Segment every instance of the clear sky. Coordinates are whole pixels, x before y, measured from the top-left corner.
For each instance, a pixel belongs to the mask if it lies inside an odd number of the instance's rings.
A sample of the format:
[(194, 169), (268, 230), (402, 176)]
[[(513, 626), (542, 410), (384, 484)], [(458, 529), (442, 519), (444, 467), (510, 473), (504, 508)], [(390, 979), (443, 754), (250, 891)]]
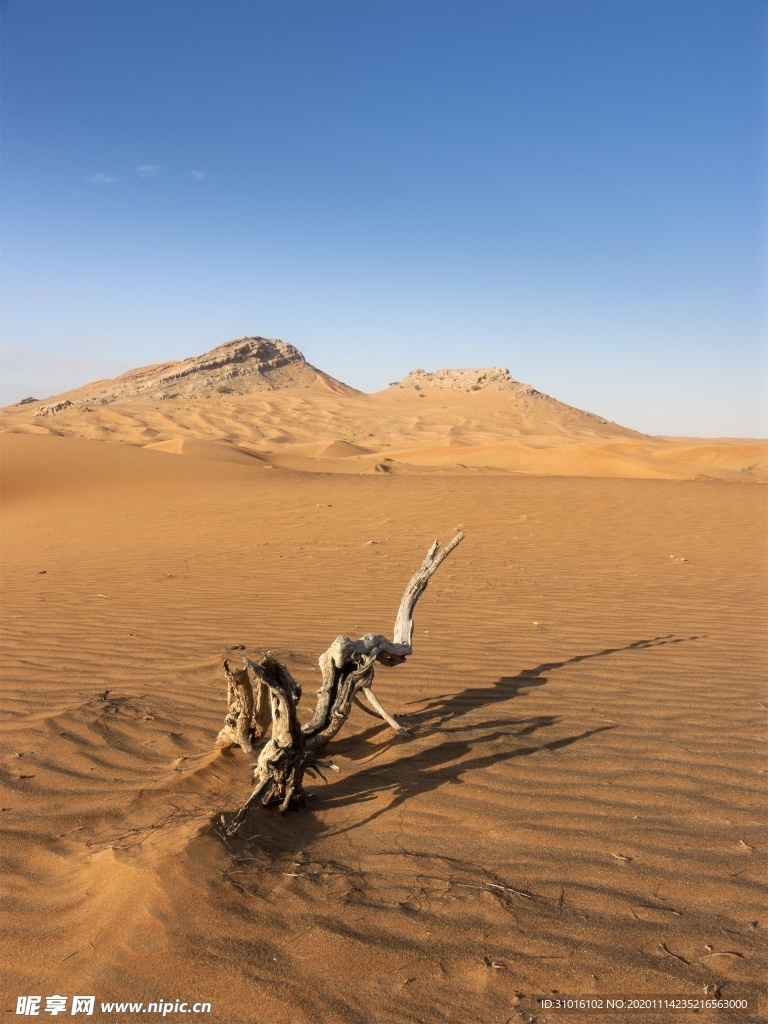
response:
[(198, 354), (236, 336), (261, 335), (291, 341), (313, 364), (363, 391), (377, 391), (416, 367), (498, 366), (558, 399), (646, 432), (708, 436), (766, 436), (766, 4), (760, 0), (529, 2), (292, 2), (37, 1), (3, 3), (2, 258), (3, 403), (48, 395), (138, 366)]

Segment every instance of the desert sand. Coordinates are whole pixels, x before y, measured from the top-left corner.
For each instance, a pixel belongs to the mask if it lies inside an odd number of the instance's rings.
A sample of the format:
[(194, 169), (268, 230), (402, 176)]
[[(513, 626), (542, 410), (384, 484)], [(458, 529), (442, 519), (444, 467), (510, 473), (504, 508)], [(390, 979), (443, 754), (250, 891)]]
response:
[[(648, 438), (530, 390), (406, 381), (377, 395), (364, 395), (316, 371), (290, 365), (291, 379), (212, 385), (168, 400), (129, 390), (101, 405), (98, 388), (0, 412), (3, 491), (3, 765), (0, 821), (5, 833), (2, 1009), (13, 1016), (18, 995), (94, 994), (97, 1020), (134, 1021), (151, 1016), (98, 1011), (101, 1001), (209, 1001), (212, 1013), (167, 1018), (257, 1024), (491, 1024), (513, 1022), (731, 1019), (726, 1013), (567, 1013), (540, 1009), (540, 995), (748, 998), (751, 1009), (732, 1019), (758, 1020), (766, 963), (764, 784), (766, 507), (764, 442)], [(251, 754), (215, 749), (227, 704), (221, 660), (271, 649), (304, 685), (300, 713), (309, 718), (319, 680), (317, 658), (338, 634), (390, 633), (403, 587), (436, 537), (447, 542), (460, 528), (467, 537), (435, 576), (416, 611), (414, 654), (404, 666), (377, 669), (376, 693), (413, 735), (408, 741), (356, 709), (328, 752), (341, 771), (308, 784), (308, 807), (285, 815), (257, 809), (236, 839), (224, 839), (221, 828), (249, 795)], [(40, 414), (41, 406), (70, 401), (60, 412)]]

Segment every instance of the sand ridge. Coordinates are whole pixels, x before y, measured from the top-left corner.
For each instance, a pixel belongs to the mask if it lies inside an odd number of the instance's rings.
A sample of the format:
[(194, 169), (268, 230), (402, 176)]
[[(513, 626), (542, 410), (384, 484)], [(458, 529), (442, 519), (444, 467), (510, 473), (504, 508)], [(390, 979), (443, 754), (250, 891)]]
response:
[(82, 437), (156, 448), (174, 454), (203, 454), (232, 458), (234, 449), (254, 455), (268, 463), (302, 470), (364, 475), (385, 462), (395, 472), (492, 473), (671, 479), (727, 479), (744, 484), (768, 480), (768, 443), (757, 440), (691, 440), (651, 438), (601, 422), (553, 400), (542, 403), (533, 398), (511, 399), (503, 392), (463, 393), (444, 390), (343, 394), (315, 385), (241, 396), (209, 392), (207, 396), (164, 402), (147, 400), (65, 408), (54, 416), (32, 416), (25, 406), (0, 411), (0, 429), (16, 433)]

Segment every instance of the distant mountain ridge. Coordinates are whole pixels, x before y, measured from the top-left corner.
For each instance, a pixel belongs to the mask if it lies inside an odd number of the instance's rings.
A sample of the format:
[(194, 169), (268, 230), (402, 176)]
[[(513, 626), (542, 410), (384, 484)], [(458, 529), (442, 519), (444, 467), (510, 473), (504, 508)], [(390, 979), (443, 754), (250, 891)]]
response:
[[(470, 423), (481, 410), (476, 401), (498, 408), (510, 436), (532, 432), (568, 436), (591, 434), (606, 436), (641, 437), (637, 432), (561, 402), (516, 379), (505, 368), (416, 369), (380, 393), (362, 393), (311, 365), (295, 346), (281, 340), (247, 335), (224, 343), (201, 355), (132, 369), (115, 378), (96, 381), (45, 400), (26, 400), (3, 410), (3, 427), (26, 420), (33, 428), (78, 433), (81, 429), (89, 436), (113, 435), (115, 427), (96, 426), (96, 413), (106, 407), (127, 410), (160, 403), (174, 419), (189, 417), (179, 409), (204, 401), (207, 418), (218, 410), (230, 416), (238, 406), (237, 420), (253, 415), (257, 401), (271, 394), (273, 402), (282, 392), (283, 424), (290, 434), (295, 428), (307, 433), (308, 424), (302, 425), (304, 414), (288, 396), (297, 390), (312, 391), (319, 400), (324, 394), (330, 423), (329, 437), (365, 443), (368, 434), (357, 435), (355, 403), (366, 402), (366, 408), (381, 407), (390, 433), (400, 435), (405, 406), (410, 400), (431, 397), (432, 401), (456, 404), (456, 422)], [(495, 437), (500, 421), (487, 422)], [(483, 434), (467, 427), (461, 433)], [(243, 401), (250, 402), (250, 412), (242, 408)], [(456, 441), (455, 428), (445, 428)], [(78, 417), (88, 413), (87, 423)], [(488, 409), (479, 417), (484, 423)], [(462, 408), (468, 402), (472, 411)]]
[(0, 410), (0, 432), (113, 442), (145, 448), (151, 458), (179, 457), (236, 464), (241, 470), (334, 473), (363, 477), (370, 475), (509, 473), (524, 475), (726, 480), (756, 483), (768, 481), (765, 442), (729, 439), (719, 441), (653, 438), (562, 402), (519, 381), (503, 368), (416, 369), (380, 392), (357, 391), (311, 365), (297, 348), (280, 340), (251, 336), (228, 341), (198, 356), (136, 368), (111, 379), (96, 381), (46, 400), (28, 399)]

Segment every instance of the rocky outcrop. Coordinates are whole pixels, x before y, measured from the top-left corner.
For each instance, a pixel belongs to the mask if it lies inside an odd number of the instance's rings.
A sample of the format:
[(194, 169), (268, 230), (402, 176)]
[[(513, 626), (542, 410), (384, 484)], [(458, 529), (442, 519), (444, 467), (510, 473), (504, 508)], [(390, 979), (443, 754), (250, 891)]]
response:
[(293, 346), (278, 340), (272, 340), (255, 337), (239, 339), (225, 343), (208, 353), (182, 361), (176, 370), (160, 375), (154, 385), (158, 386), (202, 375), (205, 379), (207, 386), (213, 386), (217, 380), (228, 380), (240, 377), (258, 376), (264, 377), (274, 370), (292, 365), (299, 369), (305, 368), (314, 370), (305, 360), (301, 352)]
[(462, 392), (493, 391), (508, 391), (520, 395), (529, 395), (540, 394), (535, 389), (514, 379), (508, 369), (494, 368), (468, 369), (445, 369), (429, 372), (417, 368), (391, 387), (401, 389), (413, 389), (417, 390), (438, 388)]
[(280, 340), (257, 337), (244, 337), (227, 342), (202, 355), (130, 370), (116, 378), (97, 381), (57, 397), (57, 402), (42, 407), (40, 413), (44, 415), (60, 412), (72, 406), (124, 404), (144, 400), (166, 400), (246, 394), (292, 387), (311, 387), (319, 385), (337, 392), (354, 393), (352, 389), (309, 364), (297, 348)]
[(65, 400), (47, 405), (42, 405), (36, 414), (46, 416), (51, 415), (55, 415), (65, 410), (74, 406), (73, 401)]

